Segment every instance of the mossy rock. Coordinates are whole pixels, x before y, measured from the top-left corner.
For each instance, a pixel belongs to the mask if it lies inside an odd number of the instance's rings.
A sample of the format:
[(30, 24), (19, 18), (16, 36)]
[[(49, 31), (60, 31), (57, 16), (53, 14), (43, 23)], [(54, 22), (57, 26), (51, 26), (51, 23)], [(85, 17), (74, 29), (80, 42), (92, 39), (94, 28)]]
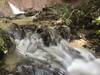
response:
[(0, 29), (0, 60), (2, 60), (7, 53), (12, 49), (13, 45), (13, 44), (8, 34), (6, 33), (8, 32), (3, 31), (5, 30)]

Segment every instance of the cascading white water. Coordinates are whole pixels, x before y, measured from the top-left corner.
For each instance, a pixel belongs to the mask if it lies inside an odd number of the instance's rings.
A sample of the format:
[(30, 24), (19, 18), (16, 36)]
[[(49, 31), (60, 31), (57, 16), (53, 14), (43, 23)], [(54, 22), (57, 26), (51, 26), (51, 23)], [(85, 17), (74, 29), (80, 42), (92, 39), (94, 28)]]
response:
[(75, 48), (70, 47), (68, 43), (67, 44), (66, 40), (62, 39), (61, 41), (56, 44), (58, 45), (52, 45), (52, 43), (49, 47), (44, 45), (43, 40), (40, 36), (40, 35), (36, 33), (31, 33), (30, 35), (30, 32), (25, 33), (27, 34), (25, 38), (21, 39), (19, 39), (15, 37), (16, 45), (16, 52), (20, 55), (25, 58), (36, 60), (44, 61), (48, 63), (54, 68), (59, 68), (65, 72), (65, 75), (100, 75), (100, 59), (96, 59), (96, 57), (91, 53), (85, 49), (81, 49)]
[(11, 9), (14, 15), (20, 14), (24, 14), (26, 12), (19, 10), (21, 9), (19, 9), (14, 5), (12, 3), (8, 2)]
[[(75, 59), (72, 63), (67, 69), (69, 73), (69, 75), (100, 75), (99, 69), (100, 70), (100, 59), (95, 59), (95, 60), (86, 62), (86, 61), (79, 59)], [(98, 60), (99, 60), (98, 62), (97, 60)]]

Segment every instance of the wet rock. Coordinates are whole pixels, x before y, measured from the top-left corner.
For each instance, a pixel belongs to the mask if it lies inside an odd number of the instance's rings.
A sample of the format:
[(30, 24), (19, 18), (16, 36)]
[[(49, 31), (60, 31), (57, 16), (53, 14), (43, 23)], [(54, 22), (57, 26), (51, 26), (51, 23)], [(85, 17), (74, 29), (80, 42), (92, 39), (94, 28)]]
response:
[(25, 38), (25, 37), (29, 35), (29, 36), (35, 33), (38, 34), (39, 34), (39, 35), (43, 40), (44, 44), (47, 46), (53, 45), (57, 45), (58, 42), (60, 42), (61, 38), (65, 39), (69, 41), (70, 39), (70, 35), (71, 37), (70, 32), (70, 28), (67, 26), (63, 25), (59, 25), (55, 27), (51, 26), (53, 27), (50, 27), (45, 25), (41, 26), (43, 25), (20, 25), (20, 26), (16, 24), (13, 24), (11, 28), (10, 29), (9, 34), (15, 39), (20, 39), (20, 40)]
[(8, 74), (15, 75), (65, 75), (65, 72), (64, 72), (58, 68), (54, 68), (49, 66), (49, 64), (37, 63), (33, 63), (30, 61), (26, 61), (28, 62), (21, 63), (16, 66), (16, 70), (11, 73)]
[(70, 32), (70, 28), (69, 27), (64, 25), (65, 26), (57, 26), (55, 29), (57, 30), (58, 34), (62, 36), (63, 39), (70, 40), (71, 33)]
[(36, 27), (37, 29), (36, 25), (24, 25), (20, 26), (22, 25), (19, 26), (18, 24), (14, 23), (13, 24), (10, 28), (8, 32), (12, 38), (17, 39), (22, 39), (26, 37), (28, 32), (32, 32), (31, 33), (36, 31)]
[(49, 46), (51, 41), (52, 41), (50, 35), (50, 34), (47, 28), (46, 27), (44, 28), (46, 29), (40, 28), (36, 31), (40, 34), (43, 39), (44, 44), (47, 46)]

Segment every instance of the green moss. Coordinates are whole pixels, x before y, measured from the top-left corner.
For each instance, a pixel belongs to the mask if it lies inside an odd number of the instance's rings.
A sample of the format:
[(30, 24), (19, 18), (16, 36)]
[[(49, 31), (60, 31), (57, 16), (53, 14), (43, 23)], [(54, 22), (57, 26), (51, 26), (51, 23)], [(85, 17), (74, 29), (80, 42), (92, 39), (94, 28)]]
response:
[(12, 43), (9, 36), (4, 30), (0, 29), (0, 51), (5, 53), (5, 54), (11, 49)]
[(100, 30), (97, 30), (96, 32), (97, 33), (95, 34), (100, 36)]
[(100, 25), (100, 15), (99, 17), (95, 19), (97, 25)]

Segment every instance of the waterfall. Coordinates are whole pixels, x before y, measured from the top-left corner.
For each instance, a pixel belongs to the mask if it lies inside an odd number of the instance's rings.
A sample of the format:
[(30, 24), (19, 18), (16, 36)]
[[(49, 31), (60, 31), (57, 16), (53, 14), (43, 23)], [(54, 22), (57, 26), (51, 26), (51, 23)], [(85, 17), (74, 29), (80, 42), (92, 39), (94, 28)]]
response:
[(26, 13), (24, 12), (19, 9), (14, 5), (12, 3), (8, 2), (11, 9), (14, 15), (21, 14)]
[(45, 28), (47, 27), (42, 28), (34, 26), (19, 26), (18, 28), (16, 25), (14, 29), (9, 31), (9, 34), (13, 36), (12, 38), (14, 39), (16, 44), (16, 48), (15, 52), (20, 56), (26, 60), (18, 65), (14, 74), (11, 75), (13, 75), (17, 74), (18, 75), (100, 75), (100, 61), (99, 57), (98, 59), (90, 52), (86, 49), (78, 48), (74, 48), (70, 46), (68, 42), (59, 35), (55, 29)]

